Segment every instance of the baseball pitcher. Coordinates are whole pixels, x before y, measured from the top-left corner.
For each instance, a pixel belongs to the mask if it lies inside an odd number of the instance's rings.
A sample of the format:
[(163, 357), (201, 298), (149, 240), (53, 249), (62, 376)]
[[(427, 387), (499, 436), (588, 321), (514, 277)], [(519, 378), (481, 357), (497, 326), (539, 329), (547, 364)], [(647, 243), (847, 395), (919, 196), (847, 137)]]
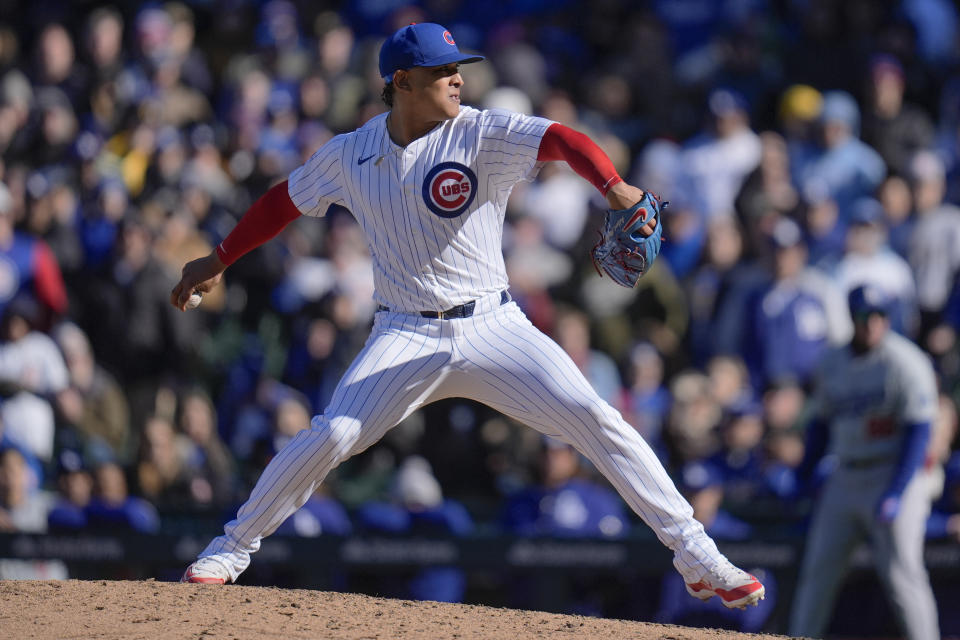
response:
[(590, 459), (670, 550), (691, 594), (705, 600), (717, 594), (729, 608), (755, 604), (764, 594), (764, 587), (721, 555), (645, 441), (595, 392), (562, 349), (533, 326), (510, 298), (501, 245), (506, 202), (515, 183), (534, 178), (542, 162), (562, 160), (598, 188), (610, 204), (602, 240), (593, 251), (597, 265), (618, 282), (631, 287), (658, 255), (660, 199), (622, 181), (609, 159), (589, 138), (555, 122), (504, 111), (480, 111), (460, 104), (461, 66), (483, 58), (460, 53), (450, 32), (438, 24), (422, 23), (401, 28), (383, 43), (378, 64), (385, 83), (383, 98), (391, 109), (352, 132), (334, 137), (283, 182), (261, 196), (213, 254), (188, 263), (171, 295), (172, 304), (183, 310), (193, 294), (210, 290), (230, 263), (271, 238), (300, 215), (321, 217), (333, 203), (349, 209), (364, 230), (373, 259), (377, 311), (370, 337), (338, 385), (328, 406), (272, 460), (236, 517), (187, 570), (184, 581), (222, 583), (235, 580), (248, 565), (262, 538), (272, 532), (312, 494), (333, 467), (377, 442), (391, 428), (427, 403), (450, 397), (473, 398), (570, 445)]

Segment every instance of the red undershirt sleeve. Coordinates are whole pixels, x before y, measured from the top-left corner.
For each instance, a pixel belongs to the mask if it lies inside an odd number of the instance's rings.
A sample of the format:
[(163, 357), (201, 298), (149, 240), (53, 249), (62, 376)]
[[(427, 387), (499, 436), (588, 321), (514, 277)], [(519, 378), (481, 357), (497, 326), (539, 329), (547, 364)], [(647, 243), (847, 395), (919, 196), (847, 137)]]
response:
[(541, 140), (537, 160), (541, 161), (555, 161), (564, 160), (576, 173), (590, 182), (605, 196), (612, 186), (623, 181), (616, 171), (612, 162), (599, 146), (587, 136), (559, 123), (553, 123), (545, 132)]
[(301, 215), (299, 210), (289, 197), (287, 180), (270, 189), (251, 206), (231, 232), (216, 249), (219, 259), (226, 265), (230, 265), (243, 255), (278, 235), (287, 225)]

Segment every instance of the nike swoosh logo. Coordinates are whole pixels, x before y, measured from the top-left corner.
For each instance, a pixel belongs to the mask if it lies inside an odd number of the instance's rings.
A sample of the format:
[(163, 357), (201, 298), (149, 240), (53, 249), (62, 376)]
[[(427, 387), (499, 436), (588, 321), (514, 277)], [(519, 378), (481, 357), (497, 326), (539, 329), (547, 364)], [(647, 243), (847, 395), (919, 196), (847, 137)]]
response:
[(364, 158), (360, 158), (357, 162), (358, 166), (363, 164), (372, 158), (377, 154), (371, 154), (371, 155)]

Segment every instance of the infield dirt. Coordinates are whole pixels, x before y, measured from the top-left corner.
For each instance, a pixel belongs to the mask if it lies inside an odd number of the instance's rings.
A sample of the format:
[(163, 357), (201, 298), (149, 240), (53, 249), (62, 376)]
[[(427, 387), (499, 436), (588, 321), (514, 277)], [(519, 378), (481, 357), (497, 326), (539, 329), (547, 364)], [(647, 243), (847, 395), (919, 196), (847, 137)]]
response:
[(14, 581), (0, 582), (0, 639), (176, 639), (185, 638), (255, 640), (266, 638), (361, 639), (399, 639), (518, 640), (554, 638), (601, 638), (605, 640), (692, 640), (784, 637), (749, 634), (477, 606), (387, 599), (350, 594), (231, 585), (225, 586), (182, 584), (151, 581)]

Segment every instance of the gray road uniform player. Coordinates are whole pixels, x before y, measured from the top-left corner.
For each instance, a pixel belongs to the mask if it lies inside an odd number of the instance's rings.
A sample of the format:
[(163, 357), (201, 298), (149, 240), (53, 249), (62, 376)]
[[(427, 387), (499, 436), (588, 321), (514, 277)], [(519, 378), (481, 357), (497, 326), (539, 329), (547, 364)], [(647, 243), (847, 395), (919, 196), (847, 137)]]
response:
[(850, 293), (851, 310), (856, 328), (853, 343), (828, 353), (815, 387), (816, 419), (811, 429), (821, 429), (823, 437), (818, 446), (816, 437), (808, 437), (808, 454), (801, 468), (810, 468), (828, 446), (838, 465), (825, 484), (814, 513), (789, 628), (790, 635), (822, 638), (831, 617), (835, 599), (854, 547), (865, 540), (871, 544), (877, 571), (906, 637), (915, 640), (939, 639), (936, 605), (923, 561), (925, 524), (931, 508), (931, 479), (923, 465), (923, 456), (937, 409), (936, 378), (929, 359), (914, 343), (889, 329), (882, 294), (863, 286)]

